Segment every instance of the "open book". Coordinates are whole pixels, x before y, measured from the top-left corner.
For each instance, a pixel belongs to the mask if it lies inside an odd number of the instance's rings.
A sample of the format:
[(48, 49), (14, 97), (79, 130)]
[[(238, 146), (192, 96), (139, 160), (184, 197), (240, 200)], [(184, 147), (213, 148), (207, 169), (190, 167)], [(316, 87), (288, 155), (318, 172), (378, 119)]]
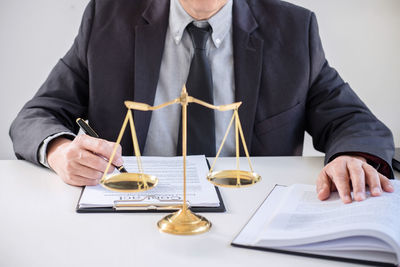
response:
[(232, 243), (235, 246), (325, 258), (329, 258), (346, 261), (361, 262), (368, 264), (397, 266), (400, 262), (400, 181), (392, 181), (395, 191), (391, 193), (384, 193), (379, 197), (373, 197), (367, 192), (367, 199), (361, 202), (353, 202), (349, 204), (343, 204), (336, 191), (327, 201), (320, 201), (317, 197), (315, 186), (309, 185), (276, 186)]
[[(182, 157), (141, 157), (144, 173), (156, 176), (158, 180), (157, 186), (147, 191), (132, 193), (123, 193), (111, 191), (99, 185), (95, 186), (86, 186), (82, 192), (77, 208), (77, 212), (102, 212), (125, 211), (166, 211), (178, 209), (182, 203), (183, 199), (183, 162)], [(187, 156), (187, 198), (188, 204), (193, 211), (204, 212), (224, 212), (225, 208), (221, 197), (217, 188), (207, 181), (206, 177), (209, 170), (205, 156)], [(136, 157), (124, 157), (124, 167), (130, 172), (138, 172)]]

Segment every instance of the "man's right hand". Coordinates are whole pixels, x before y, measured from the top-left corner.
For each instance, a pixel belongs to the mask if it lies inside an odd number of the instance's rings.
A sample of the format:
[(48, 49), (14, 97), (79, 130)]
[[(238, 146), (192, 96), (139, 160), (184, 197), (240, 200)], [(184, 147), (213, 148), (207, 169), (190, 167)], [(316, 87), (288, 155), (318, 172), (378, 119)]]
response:
[[(92, 137), (85, 135), (79, 135), (72, 141), (68, 139), (61, 137), (55, 139), (50, 142), (47, 148), (47, 160), (49, 165), (62, 179), (65, 183), (76, 186), (97, 185), (105, 170), (108, 163), (107, 159), (110, 159), (115, 143), (101, 139)], [(121, 147), (119, 146), (112, 163), (117, 166), (123, 165), (123, 162), (121, 154)], [(112, 172), (115, 168), (111, 165), (108, 172)]]

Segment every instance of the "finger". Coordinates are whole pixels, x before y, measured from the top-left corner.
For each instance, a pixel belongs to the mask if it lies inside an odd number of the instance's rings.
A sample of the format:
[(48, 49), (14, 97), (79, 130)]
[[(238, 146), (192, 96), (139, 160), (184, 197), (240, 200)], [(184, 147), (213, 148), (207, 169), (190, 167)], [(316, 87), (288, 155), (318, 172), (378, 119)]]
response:
[(389, 192), (394, 192), (394, 189), (392, 184), (390, 180), (385, 176), (379, 173), (378, 173), (380, 180), (381, 185), (384, 191)]
[[(109, 142), (105, 140), (88, 136), (89, 135), (78, 135), (74, 140), (81, 148), (85, 149), (102, 156), (108, 159), (110, 158), (114, 149), (114, 147), (118, 144), (111, 142)], [(123, 165), (123, 161), (121, 155), (121, 149), (119, 145), (118, 146), (115, 155), (112, 162), (114, 165), (119, 166)]]
[[(92, 169), (99, 172), (104, 173), (107, 167), (108, 163), (105, 159), (89, 151), (84, 150), (80, 150), (79, 164)], [(114, 166), (110, 165), (108, 172), (109, 173), (114, 171)]]
[(74, 172), (78, 175), (85, 178), (97, 180), (101, 178), (102, 177), (104, 172), (85, 166), (78, 163), (78, 164), (75, 168)]
[(350, 191), (351, 193), (350, 186), (350, 182), (349, 175), (343, 174), (341, 172), (342, 172), (341, 170), (340, 174), (336, 173), (329, 175), (332, 180), (335, 184), (340, 197), (345, 204), (353, 202), (352, 201), (351, 196)]
[(382, 191), (379, 177), (378, 173), (371, 165), (364, 163), (362, 166), (365, 172), (366, 177), (366, 181), (368, 185), (372, 196), (377, 196), (381, 195)]
[(354, 194), (354, 198), (356, 201), (360, 201), (365, 200), (366, 196), (365, 195), (365, 176), (364, 171), (362, 167), (362, 162), (358, 160), (352, 160), (347, 162), (347, 167), (350, 177), (351, 182), (353, 189)]
[(319, 175), (317, 181), (317, 191), (318, 197), (321, 201), (325, 200), (330, 197), (331, 187), (332, 183), (330, 179), (327, 175), (324, 170), (322, 170)]
[(96, 179), (90, 179), (76, 175), (72, 175), (74, 176), (70, 176), (64, 179), (64, 181), (68, 184), (76, 186), (93, 186), (98, 184), (100, 180)]

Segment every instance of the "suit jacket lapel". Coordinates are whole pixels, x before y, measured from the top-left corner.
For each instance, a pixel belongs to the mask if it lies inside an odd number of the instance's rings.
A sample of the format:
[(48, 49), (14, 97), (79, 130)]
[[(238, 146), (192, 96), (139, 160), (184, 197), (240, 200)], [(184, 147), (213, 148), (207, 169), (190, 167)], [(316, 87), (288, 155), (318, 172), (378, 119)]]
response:
[(258, 25), (252, 14), (246, 1), (238, 0), (234, 0), (233, 7), (233, 39), (234, 61), (235, 85), (235, 100), (244, 102), (239, 109), (239, 113), (246, 142), (249, 149), (251, 149), (251, 141), (253, 133), (254, 121), (259, 92), (262, 64), (263, 44), (263, 40), (258, 38), (251, 33), (258, 27)]
[[(134, 101), (146, 103), (152, 105), (154, 101), (159, 76), (160, 68), (164, 47), (166, 33), (169, 21), (169, 1), (163, 0), (152, 0), (142, 15), (144, 21), (142, 25), (135, 26), (135, 64)], [(151, 112), (134, 111), (134, 117), (140, 149), (143, 151), (151, 117)]]

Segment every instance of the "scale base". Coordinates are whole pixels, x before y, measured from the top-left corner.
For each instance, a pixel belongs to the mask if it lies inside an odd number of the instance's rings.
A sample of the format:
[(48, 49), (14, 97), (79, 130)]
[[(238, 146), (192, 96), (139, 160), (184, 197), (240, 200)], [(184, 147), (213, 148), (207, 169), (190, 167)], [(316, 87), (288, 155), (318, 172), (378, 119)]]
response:
[(217, 186), (226, 187), (241, 187), (253, 185), (261, 180), (261, 176), (254, 172), (245, 171), (239, 170), (224, 170), (222, 171), (218, 171), (212, 172), (207, 175), (207, 179), (212, 183)]
[(116, 174), (112, 174), (106, 177), (99, 182), (104, 187), (110, 190), (120, 192), (126, 193), (135, 192), (145, 191), (153, 188), (158, 184), (158, 179), (154, 176), (146, 174), (138, 173), (120, 173)]
[(203, 233), (208, 231), (211, 227), (211, 223), (204, 217), (193, 213), (188, 209), (181, 209), (174, 213), (170, 214), (166, 216), (161, 220), (157, 224), (160, 231), (171, 234), (180, 235), (193, 235)]

